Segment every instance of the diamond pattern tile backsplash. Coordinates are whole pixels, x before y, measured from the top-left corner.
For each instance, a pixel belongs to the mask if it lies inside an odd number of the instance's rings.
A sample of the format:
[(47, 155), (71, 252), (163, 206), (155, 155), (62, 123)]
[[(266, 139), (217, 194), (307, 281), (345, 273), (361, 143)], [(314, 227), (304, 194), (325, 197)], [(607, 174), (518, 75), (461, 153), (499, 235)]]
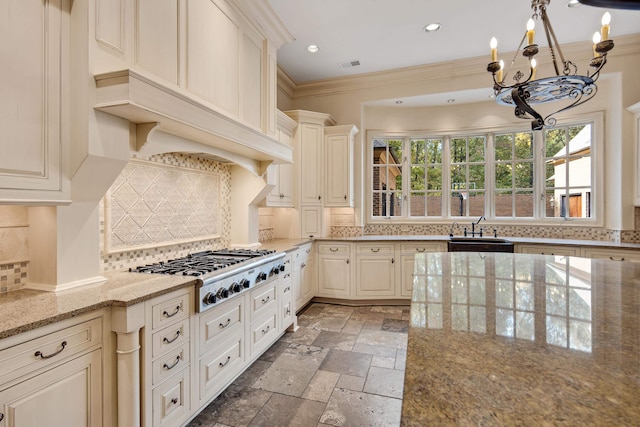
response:
[(223, 234), (224, 206), (221, 185), (222, 177), (220, 172), (173, 165), (154, 161), (132, 159), (111, 187), (104, 199), (105, 254), (171, 245), (177, 245), (197, 240), (218, 239)]

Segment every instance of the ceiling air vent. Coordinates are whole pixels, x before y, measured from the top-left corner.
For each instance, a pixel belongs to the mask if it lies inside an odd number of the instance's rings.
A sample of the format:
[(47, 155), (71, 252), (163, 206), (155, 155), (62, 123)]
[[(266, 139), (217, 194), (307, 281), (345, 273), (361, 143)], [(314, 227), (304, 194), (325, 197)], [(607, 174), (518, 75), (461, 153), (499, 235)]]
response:
[(343, 68), (350, 68), (355, 67), (360, 65), (360, 61), (359, 60), (356, 60), (352, 61), (340, 63), (340, 67)]

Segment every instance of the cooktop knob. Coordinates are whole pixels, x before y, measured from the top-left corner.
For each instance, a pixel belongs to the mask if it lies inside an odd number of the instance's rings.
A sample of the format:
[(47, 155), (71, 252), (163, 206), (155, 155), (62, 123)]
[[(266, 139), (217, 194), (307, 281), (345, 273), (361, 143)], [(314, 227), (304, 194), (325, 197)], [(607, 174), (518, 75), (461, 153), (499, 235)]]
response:
[(229, 291), (233, 293), (237, 293), (241, 291), (242, 290), (242, 286), (238, 283), (237, 282), (233, 282), (229, 288)]
[(214, 304), (216, 301), (216, 295), (210, 292), (206, 294), (203, 299), (203, 303), (206, 305)]
[(240, 281), (240, 285), (241, 285), (245, 288), (249, 288), (250, 286), (250, 281), (248, 279), (244, 278)]
[(229, 292), (228, 290), (224, 288), (219, 288), (216, 294), (216, 295), (218, 299), (228, 298), (229, 294)]
[(267, 279), (267, 274), (263, 272), (260, 272), (257, 277), (256, 280), (256, 282), (259, 282)]
[(278, 275), (280, 273), (280, 269), (279, 266), (274, 266), (271, 270), (270, 275)]
[(280, 264), (278, 268), (279, 268), (280, 272), (284, 272), (285, 270), (285, 266), (284, 264)]

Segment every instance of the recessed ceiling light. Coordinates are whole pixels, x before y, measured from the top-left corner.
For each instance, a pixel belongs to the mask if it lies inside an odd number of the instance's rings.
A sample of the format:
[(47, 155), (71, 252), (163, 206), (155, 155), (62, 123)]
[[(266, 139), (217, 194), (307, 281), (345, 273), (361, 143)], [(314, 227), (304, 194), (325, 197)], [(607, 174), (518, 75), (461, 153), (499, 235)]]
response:
[(425, 32), (433, 32), (437, 31), (441, 28), (441, 24), (439, 23), (430, 23), (432, 24), (428, 24), (423, 28)]
[(569, 0), (567, 3), (567, 7), (572, 8), (580, 6), (582, 4), (578, 1), (580, 0)]
[(316, 45), (309, 45), (307, 48), (307, 50), (311, 53), (317, 53), (319, 51), (319, 47)]
[(455, 99), (451, 98), (449, 99), (447, 99), (447, 103), (454, 103), (455, 101)]

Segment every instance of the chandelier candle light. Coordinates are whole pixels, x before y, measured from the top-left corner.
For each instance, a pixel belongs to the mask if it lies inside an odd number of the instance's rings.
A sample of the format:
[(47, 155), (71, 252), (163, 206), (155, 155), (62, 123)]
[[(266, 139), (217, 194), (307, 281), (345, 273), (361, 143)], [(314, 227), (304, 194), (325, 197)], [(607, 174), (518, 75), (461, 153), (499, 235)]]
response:
[[(556, 114), (582, 104), (592, 98), (597, 92), (596, 81), (606, 62), (607, 53), (615, 46), (609, 38), (611, 16), (607, 11), (602, 18), (600, 33), (596, 32), (593, 37), (593, 57), (589, 65), (595, 69), (592, 74), (581, 75), (577, 73), (577, 67), (571, 60), (565, 60), (548, 17), (546, 9), (551, 0), (532, 0), (531, 5), (533, 12), (532, 18), (528, 20), (525, 33), (510, 65), (508, 70), (504, 71), (504, 60), (498, 61), (497, 41), (495, 37), (490, 40), (491, 60), (486, 69), (492, 74), (494, 83), (493, 87), (497, 103), (509, 106), (515, 106), (515, 116), (522, 119), (531, 119), (532, 130), (541, 130), (546, 127), (553, 127), (556, 122)], [(541, 20), (544, 29), (555, 71), (555, 76), (536, 79), (537, 67), (535, 56), (539, 51), (538, 46), (535, 42), (535, 19)], [(520, 69), (512, 77), (514, 83), (509, 85), (505, 81), (521, 50), (523, 56), (528, 60), (529, 66), (528, 78)], [(560, 100), (565, 100), (561, 107), (544, 117), (531, 106)], [(527, 45), (523, 46), (526, 40)]]

